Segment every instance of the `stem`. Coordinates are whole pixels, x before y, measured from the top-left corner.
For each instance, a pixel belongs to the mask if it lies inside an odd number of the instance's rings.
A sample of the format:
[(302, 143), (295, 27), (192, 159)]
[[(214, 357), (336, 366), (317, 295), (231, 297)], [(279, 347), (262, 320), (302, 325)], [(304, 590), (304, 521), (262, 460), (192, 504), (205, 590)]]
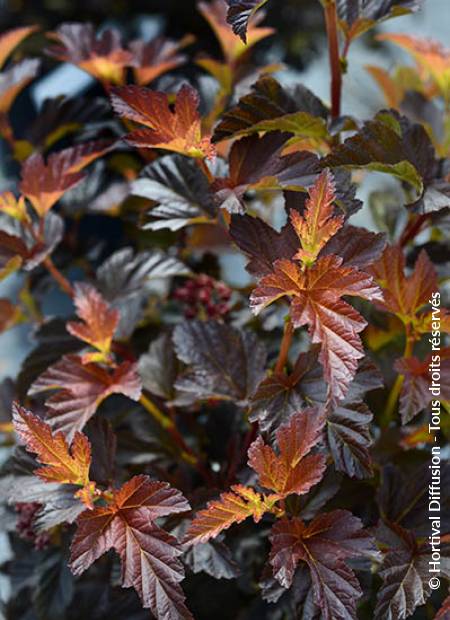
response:
[(291, 318), (289, 317), (285, 324), (284, 331), (279, 354), (275, 365), (274, 372), (277, 373), (281, 373), (286, 365), (288, 354), (292, 339), (294, 329)]
[(401, 236), (400, 240), (400, 244), (402, 247), (406, 246), (409, 242), (413, 240), (418, 233), (420, 232), (423, 225), (429, 218), (430, 214), (429, 213), (420, 215), (415, 219), (410, 221), (406, 226)]
[[(381, 419), (381, 426), (387, 426), (393, 417), (404, 381), (404, 375), (398, 374), (391, 389), (384, 412)], [(407, 333), (405, 348), (403, 355), (405, 359), (411, 357), (413, 350), (414, 339)]]
[(44, 265), (52, 276), (57, 282), (62, 290), (66, 293), (72, 298), (74, 294), (73, 288), (71, 284), (54, 264), (50, 256), (47, 256), (43, 262)]
[(342, 81), (337, 24), (337, 16), (335, 0), (327, 0), (324, 9), (326, 28), (328, 40), (330, 69), (331, 71), (331, 115), (333, 119), (340, 115)]
[(140, 403), (153, 417), (163, 428), (167, 430), (174, 427), (174, 422), (165, 414), (146, 396), (143, 393), (140, 398)]
[(214, 176), (205, 162), (204, 159), (196, 158), (195, 161), (196, 161), (198, 166), (203, 173), (204, 173), (207, 178), (209, 183), (211, 184), (214, 182), (215, 178)]
[(196, 469), (209, 484), (214, 484), (211, 473), (200, 460), (199, 458), (185, 442), (173, 419), (161, 411), (153, 402), (150, 398), (142, 394), (139, 402), (152, 416), (170, 435), (176, 444), (180, 449), (180, 455), (183, 461), (184, 461)]

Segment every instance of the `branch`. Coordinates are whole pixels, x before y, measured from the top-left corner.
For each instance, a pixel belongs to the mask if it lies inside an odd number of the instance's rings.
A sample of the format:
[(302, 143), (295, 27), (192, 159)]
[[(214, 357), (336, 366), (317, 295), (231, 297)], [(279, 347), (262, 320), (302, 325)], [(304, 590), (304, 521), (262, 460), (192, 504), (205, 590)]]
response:
[(335, 0), (327, 0), (324, 9), (326, 28), (328, 40), (329, 56), (331, 75), (331, 115), (333, 119), (340, 115), (342, 80), (337, 23), (337, 16)]

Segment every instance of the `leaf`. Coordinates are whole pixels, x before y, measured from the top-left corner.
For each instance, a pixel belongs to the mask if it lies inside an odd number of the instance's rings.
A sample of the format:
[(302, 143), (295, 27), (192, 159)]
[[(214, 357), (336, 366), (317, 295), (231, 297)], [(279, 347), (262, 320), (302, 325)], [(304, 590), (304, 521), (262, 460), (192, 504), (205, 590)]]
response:
[(31, 34), (35, 32), (39, 28), (36, 26), (22, 26), (24, 27), (19, 27), (8, 30), (0, 35), (0, 68), (4, 65), (7, 59), (15, 48), (26, 38)]
[(22, 364), (20, 372), (17, 379), (17, 385), (18, 395), (21, 400), (24, 400), (31, 384), (34, 380), (50, 366), (60, 359), (64, 354), (73, 353), (80, 349), (82, 344), (67, 333), (65, 326), (65, 322), (61, 319), (48, 319), (42, 323), (33, 335), (33, 341), (38, 343), (26, 357)]
[(60, 551), (51, 550), (36, 567), (35, 574), (36, 585), (33, 591), (33, 607), (37, 615), (38, 620), (56, 620), (65, 614), (67, 609), (71, 603), (74, 595), (74, 581), (65, 558)]
[(362, 479), (372, 476), (372, 462), (369, 451), (372, 441), (370, 431), (370, 426), (373, 416), (365, 403), (343, 403), (334, 408), (327, 418), (327, 431), (328, 441), (337, 471), (342, 471), (351, 477)]
[(221, 494), (220, 499), (209, 502), (204, 510), (198, 511), (187, 531), (184, 542), (191, 544), (205, 543), (216, 537), (224, 530), (234, 524), (238, 524), (253, 516), (254, 523), (258, 523), (265, 512), (271, 511), (278, 496), (263, 496), (256, 492), (252, 488), (241, 485), (233, 485), (230, 491)]
[(422, 193), (424, 186), (433, 178), (436, 165), (433, 146), (423, 126), (413, 123), (406, 118), (397, 114), (393, 111), (384, 111), (377, 114), (373, 120), (366, 121), (361, 129), (354, 135), (346, 139), (344, 143), (333, 148), (330, 154), (323, 159), (323, 166), (331, 166), (362, 167), (366, 169), (391, 174), (408, 183), (416, 189), (418, 193)]
[(188, 267), (177, 258), (158, 249), (135, 253), (131, 247), (125, 247), (113, 253), (101, 264), (96, 273), (98, 288), (104, 297), (120, 314), (120, 320), (116, 335), (118, 339), (128, 338), (133, 332), (138, 322), (143, 318), (146, 305), (156, 282), (177, 276), (187, 276), (191, 273)]
[(373, 264), (381, 257), (386, 245), (386, 236), (382, 233), (376, 233), (369, 231), (364, 228), (346, 224), (329, 240), (321, 251), (320, 256), (336, 255), (342, 258), (345, 265), (355, 267), (363, 270)]
[(144, 148), (158, 148), (176, 152), (195, 158), (213, 157), (215, 152), (208, 136), (202, 134), (201, 119), (198, 112), (199, 96), (196, 90), (185, 83), (176, 95), (173, 112), (169, 104), (169, 99), (166, 93), (151, 90), (144, 87), (134, 86), (119, 87), (112, 90), (111, 100), (114, 111), (121, 117), (128, 119), (145, 126), (147, 128), (134, 131), (127, 136), (126, 141), (133, 146)]
[(29, 216), (27, 212), (25, 200), (23, 196), (16, 198), (13, 193), (7, 191), (0, 194), (0, 212), (6, 214), (12, 218), (16, 219), (21, 222), (29, 221)]
[(304, 495), (316, 484), (320, 481), (326, 468), (326, 457), (322, 454), (308, 454), (315, 445), (320, 441), (325, 419), (317, 409), (309, 408), (292, 415), (289, 421), (279, 427), (276, 433), (277, 442), (279, 450), (279, 455), (269, 446), (265, 444), (260, 435), (251, 445), (248, 452), (249, 459), (248, 463), (258, 474), (260, 484), (264, 487), (273, 491), (281, 500), (291, 494)]
[(238, 247), (250, 259), (246, 266), (247, 271), (253, 275), (262, 276), (272, 272), (274, 262), (282, 258), (291, 259), (298, 249), (298, 239), (290, 223), (284, 226), (280, 232), (276, 230), (259, 218), (248, 215), (232, 215), (229, 231), (231, 237)]
[(182, 550), (176, 539), (157, 526), (153, 521), (160, 517), (189, 510), (189, 505), (180, 492), (172, 488), (166, 483), (151, 480), (144, 475), (134, 477), (114, 492), (114, 500), (105, 507), (96, 507), (93, 511), (84, 513), (77, 519), (77, 531), (72, 541), (70, 566), (74, 575), (80, 575), (96, 560), (110, 549), (114, 549), (120, 556), (122, 569), (122, 587), (133, 587), (140, 596), (143, 606), (150, 609), (158, 620), (181, 620), (193, 618), (184, 603), (184, 597), (179, 582), (184, 578), (184, 571), (178, 556), (182, 555)]
[(100, 34), (96, 35), (93, 24), (87, 23), (66, 23), (59, 26), (55, 32), (51, 33), (51, 37), (56, 40), (57, 44), (48, 49), (47, 53), (60, 61), (72, 63), (101, 81), (116, 84), (124, 83), (125, 67), (130, 66), (133, 60), (133, 55), (122, 48), (120, 35), (119, 31), (113, 28), (104, 29)]
[(89, 123), (97, 123), (100, 128), (106, 121), (106, 117), (109, 112), (109, 105), (103, 99), (79, 96), (71, 98), (60, 96), (44, 99), (37, 115), (26, 129), (25, 138), (36, 150), (41, 152), (51, 147), (62, 139), (79, 131), (82, 126), (89, 128)]
[(167, 400), (172, 400), (175, 396), (174, 383), (177, 375), (179, 364), (175, 354), (171, 335), (168, 333), (163, 333), (156, 339), (151, 342), (147, 353), (143, 354), (139, 359), (138, 367), (140, 376), (142, 380), (143, 388), (147, 390), (151, 393)]
[(47, 418), (53, 429), (63, 431), (70, 441), (75, 432), (81, 430), (87, 422), (94, 414), (103, 400), (112, 394), (122, 394), (134, 400), (139, 400), (141, 393), (141, 384), (135, 364), (123, 362), (111, 372), (99, 365), (92, 363), (83, 364), (81, 356), (72, 354), (64, 356), (59, 362), (45, 370), (32, 385), (29, 391), (30, 396), (50, 389), (58, 391), (47, 399), (46, 404), (48, 408)]
[(374, 550), (372, 539), (362, 528), (361, 521), (346, 510), (336, 510), (318, 516), (307, 525), (298, 518), (284, 518), (277, 521), (273, 527), (270, 537), (272, 548), (269, 559), (275, 577), (283, 587), (287, 588), (291, 586), (296, 568), (299, 562), (306, 562), (310, 571), (315, 602), (321, 609), (324, 620), (333, 620), (337, 618), (356, 618), (356, 601), (362, 593), (359, 583), (350, 567), (346, 564), (346, 560), (366, 556)]
[(421, 5), (421, 0), (385, 0), (381, 3), (370, 0), (363, 0), (356, 2), (349, 0), (338, 0), (336, 4), (340, 27), (344, 33), (348, 43), (360, 36), (379, 22), (395, 17), (404, 15), (419, 9)]
[(24, 195), (31, 203), (39, 216), (43, 217), (61, 197), (67, 190), (77, 184), (83, 177), (82, 173), (66, 171), (66, 157), (64, 153), (55, 153), (49, 156), (46, 163), (39, 153), (32, 154), (22, 165), (20, 189)]
[(450, 50), (438, 42), (428, 39), (412, 36), (406, 34), (384, 33), (377, 36), (377, 39), (389, 41), (399, 46), (411, 54), (419, 66), (425, 78), (430, 77), (436, 85), (444, 98), (448, 97), (450, 90)]
[(335, 216), (333, 206), (335, 198), (335, 188), (333, 178), (330, 172), (325, 170), (318, 177), (309, 191), (309, 195), (303, 216), (297, 211), (291, 211), (290, 217), (292, 225), (300, 241), (301, 249), (292, 257), (302, 262), (307, 266), (313, 265), (319, 254), (326, 244), (337, 232), (343, 226), (344, 220), (342, 216)]
[(79, 172), (90, 164), (110, 151), (115, 144), (109, 140), (96, 140), (78, 144), (59, 151), (55, 155), (59, 159), (61, 167), (66, 174)]
[(154, 38), (147, 42), (140, 40), (133, 41), (128, 45), (133, 55), (133, 73), (137, 84), (143, 86), (151, 82), (163, 74), (185, 63), (187, 59), (186, 55), (179, 53), (182, 49), (193, 42), (194, 37), (186, 35), (181, 40), (177, 41), (159, 36)]
[(261, 13), (255, 15), (246, 29), (246, 42), (242, 41), (237, 35), (233, 33), (227, 21), (227, 14), (228, 8), (225, 0), (213, 0), (209, 2), (199, 2), (197, 6), (199, 11), (208, 22), (220, 44), (222, 52), (228, 64), (234, 63), (240, 60), (247, 50), (261, 40), (271, 35), (275, 31), (271, 28), (262, 28), (257, 26), (263, 17)]
[(303, 190), (312, 183), (319, 169), (317, 157), (311, 153), (305, 151), (282, 156), (281, 152), (288, 136), (282, 133), (277, 132), (262, 137), (253, 136), (234, 142), (229, 155), (229, 176), (225, 178), (218, 178), (212, 186), (217, 204), (232, 213), (244, 213), (246, 208), (243, 197), (247, 190), (271, 190), (280, 189)]
[(240, 135), (245, 135), (262, 131), (283, 131), (291, 133), (298, 137), (311, 138), (323, 138), (327, 136), (325, 120), (327, 116), (327, 109), (317, 97), (303, 85), (298, 84), (290, 88), (285, 88), (274, 78), (270, 76), (262, 76), (252, 87), (252, 92), (242, 97), (236, 106), (224, 113), (221, 120), (215, 129), (214, 142)]
[(232, 26), (233, 32), (241, 38), (244, 43), (247, 43), (247, 29), (249, 25), (249, 22), (253, 16), (268, 0), (227, 0), (228, 7), (227, 16), (227, 22)]
[(0, 114), (5, 115), (8, 113), (12, 105), (19, 94), (37, 75), (40, 67), (40, 60), (36, 59), (26, 59), (14, 65), (6, 71), (0, 73)]
[(158, 205), (151, 208), (148, 214), (153, 220), (143, 226), (147, 229), (156, 230), (166, 228), (175, 231), (189, 225), (210, 221), (216, 217), (217, 209), (214, 203), (208, 180), (193, 160), (177, 155), (169, 155), (158, 159), (145, 167), (140, 177), (132, 183), (131, 194), (155, 201)]
[(236, 402), (244, 405), (255, 389), (262, 375), (266, 357), (265, 349), (253, 332), (241, 330), (215, 321), (204, 322), (193, 320), (177, 324), (173, 334), (173, 340), (177, 357), (191, 367), (176, 380), (175, 387), (190, 394), (198, 400), (212, 397)]
[(381, 258), (373, 265), (370, 271), (376, 281), (383, 290), (384, 301), (378, 303), (383, 310), (396, 315), (405, 325), (418, 323), (418, 313), (428, 303), (432, 293), (438, 290), (437, 274), (434, 267), (425, 251), (421, 251), (415, 264), (413, 272), (408, 276), (405, 275), (405, 260), (402, 249), (398, 246), (387, 246)]
[(291, 375), (283, 373), (273, 373), (262, 380), (256, 391), (252, 396), (249, 420), (253, 422), (258, 421), (259, 430), (268, 432), (279, 426), (281, 422), (288, 420), (292, 414), (311, 404), (325, 404), (327, 393), (327, 389), (323, 379), (322, 369), (317, 362), (317, 351), (313, 349), (309, 352), (300, 354)]
[(119, 322), (119, 312), (111, 308), (96, 289), (90, 285), (85, 283), (76, 283), (74, 289), (74, 302), (78, 316), (83, 322), (69, 321), (66, 325), (67, 330), (70, 334), (97, 349), (99, 353), (87, 353), (82, 356), (82, 363), (97, 362), (108, 361), (110, 355), (112, 340)]
[[(388, 463), (381, 471), (381, 482), (377, 497), (380, 514), (385, 523), (396, 523), (403, 528), (413, 531), (418, 537), (426, 538), (430, 535), (429, 508), (429, 495), (430, 473), (429, 464), (425, 462), (419, 465), (409, 466), (403, 469)], [(447, 533), (450, 529), (450, 498), (446, 492), (441, 497), (441, 531)], [(446, 460), (441, 463), (441, 480), (442, 488), (446, 488), (450, 482), (450, 463)]]
[(20, 237), (12, 235), (0, 230), (0, 280), (4, 279), (12, 273), (20, 268), (24, 260), (28, 255), (28, 249)]
[[(378, 620), (391, 619), (401, 620), (412, 615), (417, 606), (424, 604), (431, 594), (429, 564), (432, 558), (429, 544), (418, 544), (413, 534), (397, 525), (391, 524), (389, 528), (385, 526), (381, 526), (378, 531), (379, 539), (383, 545), (388, 545), (387, 551), (383, 555), (383, 562), (379, 571), (379, 576), (383, 579), (383, 583), (378, 593), (374, 617)], [(442, 561), (443, 569), (442, 574), (448, 576), (448, 559), (443, 556)]]
[[(404, 376), (400, 397), (400, 404), (399, 409), (402, 420), (402, 424), (406, 424), (422, 411), (428, 407), (435, 398), (430, 390), (431, 384), (431, 373), (430, 371), (433, 367), (432, 361), (433, 355), (429, 354), (422, 362), (417, 357), (401, 358), (395, 362), (394, 366), (398, 373)], [(441, 375), (440, 390), (440, 396), (441, 402), (450, 401), (450, 383), (447, 379), (450, 368), (450, 348), (442, 348), (440, 352), (440, 371)]]
[(239, 569), (237, 563), (232, 559), (232, 555), (228, 547), (222, 542), (215, 540), (211, 540), (203, 544), (197, 544), (190, 547), (185, 555), (184, 560), (186, 564), (190, 567), (194, 574), (203, 572), (217, 579), (233, 579), (239, 576)]
[(92, 498), (95, 491), (95, 483), (91, 483), (89, 479), (89, 471), (91, 463), (91, 449), (90, 444), (86, 436), (79, 432), (75, 433), (70, 449), (65, 437), (61, 432), (53, 433), (50, 426), (39, 418), (16, 403), (13, 403), (13, 422), (15, 431), (29, 452), (35, 453), (37, 460), (44, 466), (35, 470), (34, 474), (47, 482), (54, 482), (77, 485), (82, 487), (76, 494), (88, 508), (93, 508)]
[(308, 325), (312, 343), (321, 343), (320, 361), (324, 368), (324, 374), (331, 396), (338, 399), (342, 399), (357, 369), (358, 359), (363, 357), (363, 348), (358, 333), (364, 329), (366, 322), (354, 308), (340, 298), (345, 295), (357, 296), (370, 300), (382, 299), (378, 288), (374, 285), (371, 277), (355, 268), (342, 265), (342, 259), (335, 256), (322, 257), (308, 270), (302, 271), (298, 264), (284, 259), (275, 262), (273, 273), (263, 277), (250, 296), (250, 304), (255, 314), (274, 301), (284, 296), (289, 296), (291, 303), (291, 318), (295, 327)]
[(0, 334), (10, 329), (19, 323), (20, 323), (23, 318), (22, 312), (19, 306), (15, 306), (8, 298), (0, 298)]

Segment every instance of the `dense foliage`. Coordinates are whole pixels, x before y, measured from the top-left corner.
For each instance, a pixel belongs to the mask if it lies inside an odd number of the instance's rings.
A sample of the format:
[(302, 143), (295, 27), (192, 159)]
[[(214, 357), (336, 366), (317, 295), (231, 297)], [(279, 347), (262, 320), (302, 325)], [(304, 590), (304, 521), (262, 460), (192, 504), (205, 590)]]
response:
[[(449, 254), (450, 158), (450, 52), (436, 43), (401, 34), (378, 37), (409, 51), (412, 61), (390, 73), (374, 65), (367, 69), (385, 94), (387, 107), (365, 121), (341, 113), (342, 73), (351, 69), (350, 44), (381, 21), (419, 9), (418, 0), (322, 0), (330, 58), (330, 107), (300, 83), (287, 85), (274, 76), (280, 65), (256, 66), (253, 47), (276, 31), (263, 25), (265, 0), (214, 0), (197, 5), (220, 45), (220, 55), (188, 54), (193, 38), (124, 41), (115, 28), (97, 32), (91, 24), (65, 23), (49, 34), (45, 54), (55, 63), (72, 63), (94, 77), (103, 89), (103, 96), (47, 99), (31, 123), (16, 128), (9, 114), (16, 98), (40, 72), (40, 59), (22, 58), (22, 41), (37, 34), (35, 27), (20, 27), (0, 37), (0, 132), (21, 179), (0, 196), (0, 276), (19, 282), (16, 296), (0, 299), (1, 331), (26, 323), (33, 327), (34, 344), (17, 377), (3, 381), (0, 431), (7, 457), (1, 470), (2, 520), (11, 544), (11, 558), (3, 567), (13, 587), (4, 614), (13, 620), (130, 619), (189, 619), (353, 619), (449, 618), (445, 578), (450, 579), (450, 507), (445, 492), (450, 480), (445, 444), (449, 435), (450, 371), (450, 315), (445, 307)], [(429, 583), (430, 533), (428, 514), (431, 450), (441, 445), (441, 588), (433, 591)], [(396, 178), (398, 193), (374, 192), (369, 203), (378, 232), (353, 225), (351, 217), (364, 206), (356, 194), (357, 184), (374, 170)], [(437, 350), (442, 407), (441, 422), (429, 384)], [(234, 277), (232, 260), (245, 256), (248, 281)]]

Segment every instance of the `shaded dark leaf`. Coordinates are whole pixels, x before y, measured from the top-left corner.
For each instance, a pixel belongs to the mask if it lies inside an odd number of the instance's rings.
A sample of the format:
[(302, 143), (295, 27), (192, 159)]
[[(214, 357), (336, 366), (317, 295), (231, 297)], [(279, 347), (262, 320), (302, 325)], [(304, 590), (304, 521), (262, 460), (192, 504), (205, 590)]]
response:
[(145, 167), (139, 179), (132, 183), (132, 194), (155, 201), (157, 205), (149, 210), (148, 214), (153, 220), (143, 226), (155, 231), (165, 227), (175, 231), (185, 226), (212, 219), (216, 216), (217, 212), (209, 186), (208, 179), (198, 167), (194, 161), (178, 155), (168, 155), (157, 160)]
[(243, 135), (261, 131), (290, 131), (290, 125), (283, 126), (283, 118), (292, 119), (297, 135), (308, 137), (323, 137), (327, 135), (324, 120), (327, 115), (327, 109), (320, 100), (314, 94), (301, 84), (288, 88), (283, 87), (277, 80), (270, 76), (264, 76), (253, 85), (251, 93), (242, 97), (237, 105), (223, 115), (222, 119), (215, 129), (214, 140), (218, 141), (238, 135)]
[(189, 366), (188, 370), (177, 379), (175, 386), (182, 391), (191, 393), (195, 400), (212, 397), (236, 401), (244, 405), (256, 387), (262, 375), (266, 357), (265, 349), (252, 332), (242, 330), (217, 322), (186, 321), (175, 328), (173, 338), (176, 353), (179, 359)]
[(281, 152), (289, 135), (278, 132), (267, 134), (262, 137), (253, 136), (236, 141), (233, 145), (229, 157), (229, 177), (216, 179), (212, 187), (216, 203), (232, 213), (245, 213), (245, 204), (243, 197), (246, 191), (258, 189), (272, 190), (279, 189), (296, 189), (303, 191), (312, 184), (319, 170), (318, 159), (314, 154), (304, 151), (282, 156)]

